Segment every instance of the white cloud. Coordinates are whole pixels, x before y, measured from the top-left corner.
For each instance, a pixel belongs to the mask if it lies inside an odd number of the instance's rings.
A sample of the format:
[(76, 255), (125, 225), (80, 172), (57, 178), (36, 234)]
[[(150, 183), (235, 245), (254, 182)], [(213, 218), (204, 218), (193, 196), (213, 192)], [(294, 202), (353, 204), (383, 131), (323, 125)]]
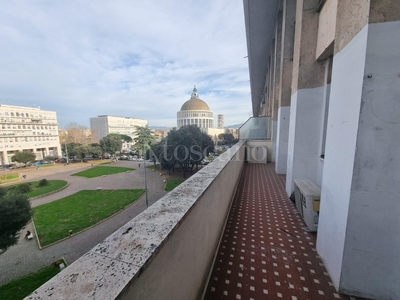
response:
[(90, 117), (103, 114), (137, 117), (148, 119), (151, 125), (176, 126), (176, 113), (190, 96), (193, 84), (197, 85), (201, 98), (207, 102), (215, 114), (224, 113), (226, 125), (243, 122), (248, 118), (251, 108), (247, 60), (242, 58), (247, 55), (245, 38), (242, 1), (217, 0), (192, 1), (163, 0), (125, 1), (26, 1), (0, 2), (0, 38), (2, 45), (0, 52), (0, 103), (25, 106), (39, 105), (43, 109), (56, 110), (61, 127), (72, 121), (88, 126)]

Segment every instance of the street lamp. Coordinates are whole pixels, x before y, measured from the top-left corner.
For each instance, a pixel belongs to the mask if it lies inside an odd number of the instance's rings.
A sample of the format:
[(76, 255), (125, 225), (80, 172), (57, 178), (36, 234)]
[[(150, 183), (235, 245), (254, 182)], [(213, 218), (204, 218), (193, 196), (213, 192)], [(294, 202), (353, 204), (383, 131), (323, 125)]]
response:
[(67, 165), (69, 164), (68, 151), (66, 142), (64, 142), (65, 146), (66, 155)]
[[(145, 188), (146, 198), (146, 207), (148, 207), (148, 201), (147, 186), (146, 168), (146, 153), (144, 150), (144, 158), (143, 162), (144, 170)], [(144, 149), (145, 151), (145, 146)]]

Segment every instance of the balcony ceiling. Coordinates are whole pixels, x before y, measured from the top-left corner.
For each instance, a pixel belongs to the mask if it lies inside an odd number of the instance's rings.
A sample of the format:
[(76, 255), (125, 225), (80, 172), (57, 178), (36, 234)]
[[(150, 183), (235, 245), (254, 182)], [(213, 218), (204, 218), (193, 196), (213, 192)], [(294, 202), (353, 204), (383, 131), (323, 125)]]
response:
[(279, 0), (243, 0), (244, 6), (245, 23), (246, 31), (249, 67), (253, 116), (258, 116), (260, 105), (261, 94), (263, 93), (264, 83), (269, 61), (268, 58), (270, 54), (272, 41), (274, 33), (275, 26), (278, 8)]

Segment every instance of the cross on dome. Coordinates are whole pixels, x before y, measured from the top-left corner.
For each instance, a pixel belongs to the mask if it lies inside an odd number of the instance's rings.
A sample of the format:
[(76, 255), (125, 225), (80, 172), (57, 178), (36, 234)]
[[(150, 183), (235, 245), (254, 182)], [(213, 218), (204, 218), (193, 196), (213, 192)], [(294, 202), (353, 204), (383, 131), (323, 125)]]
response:
[(191, 95), (191, 99), (195, 98), (199, 98), (199, 95), (197, 91), (196, 85), (194, 85), (193, 93)]

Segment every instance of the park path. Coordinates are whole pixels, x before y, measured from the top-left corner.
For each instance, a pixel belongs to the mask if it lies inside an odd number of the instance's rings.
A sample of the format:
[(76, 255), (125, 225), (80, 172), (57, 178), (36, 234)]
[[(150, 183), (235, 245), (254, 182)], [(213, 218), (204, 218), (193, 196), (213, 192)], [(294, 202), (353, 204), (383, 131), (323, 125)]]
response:
[[(67, 263), (71, 263), (77, 259), (126, 223), (141, 212), (146, 209), (145, 196), (143, 196), (129, 207), (105, 221), (89, 229), (56, 244), (43, 249), (39, 250), (36, 240), (25, 240), (22, 233), (19, 241), (17, 245), (13, 246), (0, 256), (0, 286), (14, 279), (35, 271), (42, 267), (51, 263), (62, 257), (66, 258)], [(69, 176), (73, 173), (83, 170), (90, 166), (82, 165), (74, 165), (28, 170), (23, 174), (27, 175), (27, 181), (39, 180), (44, 178), (48, 179), (61, 179), (69, 182), (69, 186), (61, 191), (35, 200), (30, 201), (33, 207), (56, 200), (75, 193), (83, 189), (92, 190), (100, 187), (104, 189), (123, 189), (144, 188), (144, 170), (142, 162), (140, 169), (137, 162), (123, 161), (118, 161), (109, 165), (123, 166), (136, 168), (135, 171), (104, 176), (90, 179), (76, 176)], [(160, 172), (147, 169), (148, 202), (150, 206), (167, 193), (164, 189), (165, 185), (164, 180), (165, 176), (160, 176)], [(33, 233), (33, 228), (30, 222), (23, 231), (29, 230)]]

